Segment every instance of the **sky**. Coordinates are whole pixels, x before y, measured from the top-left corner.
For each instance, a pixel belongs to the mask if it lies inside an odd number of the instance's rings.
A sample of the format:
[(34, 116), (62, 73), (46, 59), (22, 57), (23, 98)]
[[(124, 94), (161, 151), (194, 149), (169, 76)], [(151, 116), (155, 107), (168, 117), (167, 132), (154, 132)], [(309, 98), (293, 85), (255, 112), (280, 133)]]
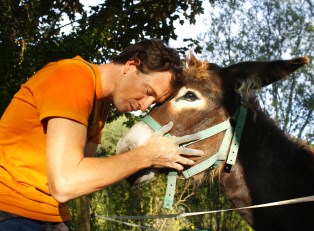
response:
[[(174, 24), (176, 29), (175, 32), (177, 34), (178, 38), (176, 41), (172, 40), (170, 40), (169, 45), (175, 47), (179, 47), (181, 46), (177, 43), (182, 44), (183, 42), (183, 38), (190, 38), (197, 39), (198, 34), (204, 34), (208, 29), (208, 17), (206, 17), (206, 16), (209, 11), (210, 4), (209, 1), (204, 1), (203, 4), (204, 10), (204, 14), (196, 16), (196, 24), (191, 26), (187, 20), (183, 25), (180, 25), (178, 21)], [(182, 18), (183, 20), (183, 15)]]

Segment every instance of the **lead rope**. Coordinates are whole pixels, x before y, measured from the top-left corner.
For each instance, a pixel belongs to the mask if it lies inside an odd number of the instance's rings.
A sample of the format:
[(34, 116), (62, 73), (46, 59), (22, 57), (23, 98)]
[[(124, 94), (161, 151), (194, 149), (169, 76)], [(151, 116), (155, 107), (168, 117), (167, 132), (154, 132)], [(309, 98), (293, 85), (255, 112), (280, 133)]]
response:
[[(218, 152), (213, 155), (204, 161), (182, 172), (183, 176), (187, 179), (211, 167), (216, 167), (223, 161), (227, 159), (226, 164), (226, 171), (230, 172), (231, 168), (235, 163), (238, 151), (242, 133), (247, 113), (247, 108), (241, 105), (239, 109), (237, 110), (233, 119), (236, 120), (236, 127), (234, 132), (231, 124), (230, 119), (214, 126), (201, 131), (196, 133), (201, 137), (199, 140), (184, 144), (184, 147), (217, 134), (223, 131), (226, 131), (225, 135)], [(164, 202), (164, 207), (170, 209), (171, 209), (173, 204), (175, 192), (176, 185), (176, 181), (178, 173), (174, 171), (170, 171), (167, 177), (167, 184), (165, 197)], [(149, 126), (155, 131), (161, 128), (161, 125), (156, 122), (152, 117), (147, 115), (141, 119), (144, 122)], [(171, 136), (169, 133), (165, 136)], [(230, 148), (229, 153), (228, 153), (229, 146)]]
[(199, 212), (182, 213), (174, 214), (166, 214), (154, 215), (132, 216), (101, 216), (97, 214), (96, 213), (95, 217), (105, 219), (109, 218), (114, 219), (121, 219), (136, 220), (157, 219), (179, 218), (182, 218), (192, 216), (197, 216), (201, 215), (217, 213), (233, 211), (262, 208), (268, 207), (279, 206), (295, 204), (302, 203), (309, 203), (314, 202), (314, 195), (310, 196), (308, 196), (297, 198), (279, 201), (255, 205), (236, 208), (224, 209)]

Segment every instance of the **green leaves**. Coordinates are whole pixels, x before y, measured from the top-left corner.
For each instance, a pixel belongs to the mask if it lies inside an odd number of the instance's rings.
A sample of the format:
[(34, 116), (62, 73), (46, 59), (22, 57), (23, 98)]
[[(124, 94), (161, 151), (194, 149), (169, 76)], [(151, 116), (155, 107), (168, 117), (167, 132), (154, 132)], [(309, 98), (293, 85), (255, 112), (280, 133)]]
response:
[[(234, 1), (231, 8), (224, 3), (217, 2), (215, 7), (209, 13), (211, 20), (211, 27), (205, 38), (207, 39), (205, 43), (207, 54), (211, 58), (210, 62), (216, 62), (222, 65), (229, 65), (236, 62), (251, 60), (269, 60), (274, 59), (305, 56), (314, 57), (313, 49), (314, 45), (313, 15), (312, 10), (311, 1), (298, 1), (294, 0), (284, 1), (258, 1), (248, 0), (246, 1)], [(313, 99), (313, 85), (314, 77), (313, 64), (310, 64), (299, 71), (294, 75), (285, 80), (264, 89), (259, 95), (262, 107), (271, 113), (280, 126), (288, 133), (299, 138), (307, 140), (309, 142), (314, 142), (313, 135), (312, 137), (314, 124), (313, 107), (309, 102)]]
[[(107, 0), (86, 12), (79, 0), (64, 1), (60, 0), (25, 0), (21, 1), (11, 0), (0, 0), (0, 17), (0, 74), (1, 78), (0, 89), (0, 115), (4, 111), (14, 93), (19, 89), (20, 84), (24, 83), (32, 74), (49, 62), (72, 57), (79, 55), (91, 62), (104, 63), (117, 53), (135, 41), (150, 37), (159, 38), (167, 42), (171, 39), (176, 39), (175, 29), (173, 25), (175, 21), (180, 20), (179, 14), (189, 9), (189, 13), (184, 16), (189, 22), (194, 22), (196, 15), (203, 12), (202, 0), (191, 1), (187, 0), (181, 1), (177, 0), (173, 1), (164, 0), (160, 1)], [(61, 33), (64, 17), (68, 17), (73, 27), (68, 33)]]

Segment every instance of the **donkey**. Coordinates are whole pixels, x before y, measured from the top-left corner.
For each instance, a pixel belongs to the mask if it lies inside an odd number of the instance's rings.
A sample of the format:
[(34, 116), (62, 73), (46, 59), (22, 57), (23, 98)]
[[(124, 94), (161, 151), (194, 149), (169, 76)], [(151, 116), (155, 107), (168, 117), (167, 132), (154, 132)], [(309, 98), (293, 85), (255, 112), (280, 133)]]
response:
[[(193, 181), (201, 182), (210, 172), (217, 176), (222, 187), (225, 195), (237, 207), (242, 207), (314, 195), (314, 153), (309, 146), (294, 139), (284, 133), (266, 113), (260, 107), (254, 90), (266, 86), (287, 76), (299, 68), (309, 63), (309, 57), (305, 57), (288, 60), (280, 60), (265, 62), (243, 62), (223, 68), (215, 64), (198, 60), (192, 53), (187, 60), (188, 68), (184, 71), (187, 80), (185, 86), (180, 89), (175, 96), (161, 105), (156, 105), (148, 114), (163, 126), (170, 121), (174, 121), (174, 127), (170, 130), (171, 135), (180, 136), (191, 134), (220, 123), (229, 119), (235, 114), (238, 108), (242, 105), (247, 109), (247, 115), (243, 129), (237, 157), (234, 165), (226, 171), (227, 163), (223, 162), (215, 171), (206, 170), (193, 176)], [(314, 230), (314, 202), (262, 208), (242, 210), (240, 212), (244, 219), (256, 230), (270, 231), (291, 230)], [(118, 152), (140, 145), (146, 141), (153, 131), (143, 122), (139, 122), (121, 139), (117, 147)], [(195, 159), (196, 163), (201, 162), (218, 151), (225, 132), (220, 132), (219, 134), (192, 144), (190, 147), (203, 150), (206, 154), (199, 158)], [(154, 175), (154, 169), (142, 177), (146, 181)], [(140, 177), (137, 182), (144, 181)]]

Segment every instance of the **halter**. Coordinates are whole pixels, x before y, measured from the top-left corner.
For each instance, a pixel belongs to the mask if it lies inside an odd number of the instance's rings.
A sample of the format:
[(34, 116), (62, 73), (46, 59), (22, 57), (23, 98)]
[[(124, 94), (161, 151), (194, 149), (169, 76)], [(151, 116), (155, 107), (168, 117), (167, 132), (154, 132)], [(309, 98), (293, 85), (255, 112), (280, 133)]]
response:
[[(192, 144), (200, 141), (215, 135), (221, 132), (226, 131), (222, 142), (218, 151), (213, 155), (207, 159), (182, 172), (183, 176), (187, 179), (209, 168), (213, 169), (220, 165), (224, 161), (226, 160), (226, 164), (225, 171), (230, 172), (231, 168), (235, 163), (237, 157), (241, 136), (245, 121), (247, 113), (247, 109), (242, 103), (241, 106), (238, 108), (233, 117), (223, 122), (198, 132), (197, 133), (201, 138), (196, 141), (189, 142), (182, 145), (181, 146), (185, 147)], [(177, 177), (178, 172), (171, 171), (168, 175), (167, 185), (165, 199), (164, 203), (164, 207), (171, 209), (173, 204)], [(151, 116), (147, 115), (140, 120), (146, 123), (149, 127), (155, 131), (161, 128), (161, 125), (154, 120)], [(237, 121), (234, 128), (231, 121)], [(171, 136), (169, 133), (164, 136)]]

